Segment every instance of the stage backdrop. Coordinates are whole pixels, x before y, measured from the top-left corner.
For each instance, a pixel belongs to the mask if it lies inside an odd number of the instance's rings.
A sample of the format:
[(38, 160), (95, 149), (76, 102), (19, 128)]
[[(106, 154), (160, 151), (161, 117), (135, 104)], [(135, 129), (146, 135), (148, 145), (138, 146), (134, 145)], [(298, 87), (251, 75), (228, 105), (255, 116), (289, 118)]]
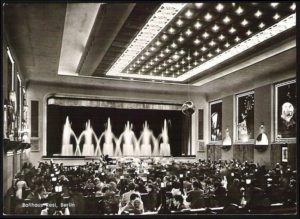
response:
[[(122, 109), (99, 107), (73, 106), (48, 105), (47, 110), (47, 157), (60, 156), (90, 156), (92, 152), (90, 146), (86, 144), (88, 138), (92, 139), (90, 143), (93, 144), (93, 150), (97, 155), (102, 154), (113, 153), (114, 156), (118, 146), (120, 147), (119, 156), (123, 156), (125, 152), (128, 154), (136, 153), (135, 149), (129, 149), (125, 147), (124, 143), (130, 144), (134, 141), (134, 136), (138, 142), (140, 150), (137, 155), (146, 154), (147, 142), (151, 145), (151, 151), (156, 150), (155, 154), (162, 155), (180, 156), (187, 153), (188, 133), (185, 129), (191, 127), (185, 127), (187, 117), (180, 111), (176, 110), (132, 109)], [(95, 137), (88, 137), (93, 132), (95, 133)], [(97, 143), (100, 146), (96, 152)], [(113, 144), (113, 151), (109, 150)], [(105, 143), (108, 148), (104, 149)], [(78, 142), (81, 135), (82, 139)]]

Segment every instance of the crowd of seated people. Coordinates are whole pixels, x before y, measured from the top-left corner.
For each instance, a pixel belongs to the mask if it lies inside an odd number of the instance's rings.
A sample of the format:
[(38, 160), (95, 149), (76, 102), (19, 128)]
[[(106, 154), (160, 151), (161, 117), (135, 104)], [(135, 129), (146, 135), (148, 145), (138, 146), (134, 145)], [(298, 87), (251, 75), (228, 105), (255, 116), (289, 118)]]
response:
[[(22, 169), (15, 177), (12, 207), (12, 213), (17, 214), (66, 215), (71, 214), (143, 214), (147, 212), (154, 212), (161, 214), (183, 212), (193, 209), (220, 207), (224, 207), (224, 212), (236, 212), (236, 208), (241, 207), (249, 212), (258, 213), (268, 213), (268, 207), (273, 203), (283, 203), (288, 206), (293, 206), (296, 201), (296, 171), (291, 169), (290, 165), (277, 164), (271, 169), (253, 163), (234, 161), (216, 161), (178, 162), (171, 160), (165, 163), (155, 161), (146, 163), (142, 160), (132, 162), (117, 161), (114, 165), (109, 165), (104, 161), (90, 162), (80, 166), (67, 166), (56, 164), (52, 162), (40, 162), (37, 167), (25, 163)], [(56, 191), (58, 185), (63, 189)], [(235, 211), (229, 211), (236, 206)]]

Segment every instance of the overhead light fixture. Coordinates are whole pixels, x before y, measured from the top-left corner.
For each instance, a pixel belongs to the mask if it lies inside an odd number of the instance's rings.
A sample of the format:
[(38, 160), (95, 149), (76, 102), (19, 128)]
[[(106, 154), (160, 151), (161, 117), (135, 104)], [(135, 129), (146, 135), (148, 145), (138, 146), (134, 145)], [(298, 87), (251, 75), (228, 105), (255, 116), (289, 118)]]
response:
[(163, 52), (161, 52), (159, 56), (162, 58), (165, 56)]
[(176, 28), (170, 27), (168, 31), (170, 34), (174, 34), (176, 30), (174, 29)]
[(229, 31), (232, 35), (235, 31), (236, 33), (236, 29), (233, 27), (232, 26), (229, 30)]
[(291, 10), (295, 11), (296, 9), (296, 4), (294, 2), (290, 7)]
[(273, 17), (274, 20), (278, 20), (280, 17), (280, 16), (277, 12)]
[(201, 52), (202, 50), (203, 52), (207, 50), (208, 49), (204, 46), (201, 48)]
[(221, 51), (220, 48), (217, 48), (216, 51), (218, 53), (222, 52)]
[(216, 32), (219, 30), (219, 27), (216, 23), (212, 28), (213, 31)]
[(143, 60), (147, 59), (145, 57), (145, 56), (142, 55), (141, 58)]
[(156, 48), (152, 46), (153, 47), (150, 47), (151, 52), (152, 51), (155, 51)]
[(249, 30), (245, 33), (249, 36), (253, 33), (251, 32), (253, 31)]
[(236, 14), (241, 15), (244, 11), (242, 7), (240, 5), (236, 10), (236, 12), (235, 10)]
[(184, 23), (182, 19), (180, 18), (176, 21), (176, 25), (179, 27), (183, 26)]
[(185, 39), (184, 38), (181, 34), (178, 39), (178, 42), (182, 43)]
[(195, 65), (193, 66), (197, 66), (199, 63), (199, 62), (195, 60), (193, 64)]
[(151, 53), (148, 51), (146, 51), (145, 54), (147, 56), (149, 56)]
[(192, 18), (192, 17), (194, 14), (190, 9), (186, 11), (185, 16), (185, 17), (189, 19)]
[(271, 7), (276, 8), (278, 7), (279, 3), (270, 3)]
[(183, 66), (186, 62), (183, 58), (180, 63), (181, 63)]
[(156, 41), (155, 45), (157, 46), (161, 46), (163, 44), (159, 41), (160, 40)]
[(195, 7), (198, 9), (202, 8), (203, 7), (203, 3), (194, 3)]
[(177, 68), (179, 68), (180, 66), (177, 62), (175, 66)]
[(192, 32), (190, 28), (188, 28), (185, 33), (185, 35), (189, 37), (190, 36), (191, 36), (193, 32)]
[(208, 53), (207, 55), (210, 59), (213, 55), (211, 53)]
[(265, 25), (262, 21), (259, 25), (260, 30), (261, 29), (265, 27)]
[(199, 45), (201, 42), (199, 38), (198, 37), (193, 41), (195, 45)]
[(200, 61), (204, 62), (206, 59), (202, 56), (200, 60)]
[(219, 13), (220, 12), (224, 9), (224, 5), (220, 3), (218, 5), (217, 3), (216, 9)]
[(223, 21), (226, 25), (227, 24), (231, 21), (231, 18), (227, 16), (223, 19)]
[(256, 15), (254, 16), (258, 18), (262, 16), (262, 12), (259, 10), (257, 10), (254, 15)]
[(206, 32), (205, 31), (202, 35), (205, 39), (209, 37), (209, 34)]
[(219, 40), (223, 41), (225, 38), (226, 37), (222, 34), (218, 37), (219, 39)]
[(181, 54), (179, 55), (184, 55), (185, 53), (185, 52), (182, 48), (179, 53)]
[(241, 39), (237, 36), (235, 39), (236, 42), (239, 42), (240, 40)]
[(174, 41), (171, 45), (172, 48), (176, 49), (178, 46)]
[(168, 46), (165, 50), (165, 53), (170, 53), (171, 51)]
[(194, 25), (194, 27), (197, 31), (198, 30), (202, 27), (202, 24), (197, 20)]
[(204, 17), (204, 18), (206, 21), (210, 21), (212, 19), (212, 15), (208, 12)]
[(160, 59), (156, 56), (154, 59), (155, 62), (158, 62), (159, 60)]
[(208, 44), (212, 47), (216, 45), (216, 42), (212, 40), (212, 41)]
[(227, 42), (226, 44), (225, 44), (226, 49), (227, 48), (231, 45)]
[(165, 34), (164, 35), (163, 33), (162, 38), (165, 42), (168, 38), (169, 37)]
[(242, 27), (243, 26), (247, 26), (249, 22), (245, 19), (241, 22)]
[(200, 55), (200, 54), (197, 50), (192, 54), (196, 57)]

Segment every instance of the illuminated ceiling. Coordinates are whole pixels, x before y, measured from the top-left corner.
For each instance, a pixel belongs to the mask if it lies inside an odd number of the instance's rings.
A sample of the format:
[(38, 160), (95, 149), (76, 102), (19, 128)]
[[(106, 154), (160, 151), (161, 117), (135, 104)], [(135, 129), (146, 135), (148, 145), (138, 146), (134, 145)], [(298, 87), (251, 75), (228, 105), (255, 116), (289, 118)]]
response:
[[(260, 50), (267, 46), (269, 41), (277, 37), (284, 39), (294, 34), (296, 22), (296, 3), (277, 3), (170, 3), (146, 2), (148, 3), (119, 3), (66, 4), (54, 5), (52, 10), (52, 4), (20, 6), (8, 5), (5, 12), (6, 26), (13, 40), (18, 37), (18, 32), (21, 28), (41, 28), (46, 27), (53, 32), (49, 35), (46, 29), (39, 34), (46, 35), (29, 43), (35, 47), (35, 43), (46, 47), (51, 62), (55, 65), (51, 71), (56, 71), (56, 75), (82, 76), (121, 79), (143, 80), (152, 82), (192, 83), (199, 84), (199, 80), (206, 72), (227, 62), (234, 63), (240, 54), (244, 54), (248, 51), (256, 52), (258, 45)], [(29, 72), (35, 65), (33, 59), (27, 61), (25, 56), (23, 62)], [(14, 20), (19, 19), (19, 26), (14, 26)], [(14, 46), (24, 51), (23, 44)], [(31, 17), (39, 20), (29, 24)], [(23, 30), (27, 33), (35, 31)], [(51, 11), (56, 14), (51, 15)], [(31, 66), (27, 63), (31, 61)], [(55, 64), (58, 63), (57, 69)]]

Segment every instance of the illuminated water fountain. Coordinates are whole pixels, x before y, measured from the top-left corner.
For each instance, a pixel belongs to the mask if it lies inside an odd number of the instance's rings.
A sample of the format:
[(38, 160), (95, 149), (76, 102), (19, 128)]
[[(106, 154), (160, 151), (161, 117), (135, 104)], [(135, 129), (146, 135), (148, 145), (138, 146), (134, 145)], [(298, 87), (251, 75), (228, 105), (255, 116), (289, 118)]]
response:
[(122, 142), (122, 138), (124, 143), (122, 149), (123, 147), (123, 151), (122, 155), (125, 156), (132, 156), (136, 154), (134, 152), (136, 147), (138, 147), (138, 145), (136, 137), (133, 131), (132, 132), (132, 127), (133, 125), (128, 122), (130, 121), (127, 121), (127, 123), (125, 126), (124, 132), (120, 135), (118, 142), (118, 148), (120, 148), (120, 143)]
[(77, 143), (77, 138), (74, 132), (71, 127), (71, 122), (70, 124), (69, 119), (70, 118), (66, 117), (66, 121), (64, 125), (63, 131), (62, 142), (62, 148), (61, 155), (64, 156), (73, 156), (73, 144), (70, 144), (71, 138), (73, 136)]
[(151, 142), (152, 140), (152, 144), (155, 145), (156, 145), (156, 140), (154, 136), (152, 131), (149, 128), (149, 126), (146, 120), (143, 126), (143, 130), (140, 137), (138, 142), (138, 146), (140, 146), (140, 155), (143, 156), (150, 156), (152, 155)]
[(160, 145), (160, 150), (159, 154), (162, 156), (168, 156), (172, 155), (170, 153), (170, 147), (168, 133), (168, 131), (167, 122), (165, 118), (164, 123), (164, 127), (162, 128), (162, 132), (158, 139), (159, 142), (161, 138), (162, 139), (162, 143)]
[(83, 136), (85, 140), (83, 145), (82, 156), (94, 156), (94, 146), (92, 140), (93, 136), (97, 142), (97, 137), (94, 132), (90, 124), (90, 120), (88, 120), (88, 122), (86, 124), (86, 129), (80, 134), (78, 142), (80, 143)]

